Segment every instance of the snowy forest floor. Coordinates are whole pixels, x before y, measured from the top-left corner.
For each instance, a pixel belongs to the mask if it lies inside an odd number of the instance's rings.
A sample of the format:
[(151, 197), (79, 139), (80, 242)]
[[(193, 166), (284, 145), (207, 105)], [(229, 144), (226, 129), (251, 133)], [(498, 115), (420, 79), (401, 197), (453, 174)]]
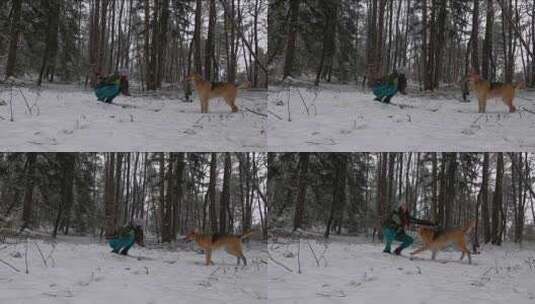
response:
[[(111, 105), (97, 101), (93, 92), (74, 85), (46, 84), (40, 89), (33, 86), (11, 89), (6, 85), (0, 85), (0, 139), (3, 151), (165, 151), (265, 151), (266, 136), (264, 131), (267, 93), (263, 91), (242, 91), (237, 103), (241, 111), (233, 114), (221, 98), (212, 100), (210, 106), (210, 114), (200, 114), (200, 105), (197, 95), (193, 94), (194, 102), (189, 103), (182, 102), (183, 94), (179, 91), (159, 91), (155, 93), (140, 93), (133, 90), (132, 97), (118, 96)], [(11, 101), (13, 106), (13, 123), (11, 120)]]
[(493, 100), (487, 104), (487, 114), (479, 114), (475, 97), (470, 95), (470, 102), (462, 102), (460, 89), (453, 87), (440, 90), (434, 93), (419, 93), (416, 88), (410, 88), (407, 96), (397, 94), (389, 105), (376, 102), (370, 90), (363, 91), (355, 86), (347, 85), (323, 84), (318, 88), (302, 82), (291, 88), (280, 86), (270, 87), (268, 107), (268, 145), (271, 151), (319, 151), (323, 152), (350, 151), (415, 151), (419, 152), (438, 151), (464, 152), (469, 151), (522, 151), (535, 148), (535, 133), (531, 131), (535, 126), (535, 91), (520, 91), (515, 101), (518, 112), (510, 114), (507, 108), (501, 101)]
[(0, 245), (0, 259), (17, 268), (19, 272), (0, 262), (0, 303), (23, 304), (67, 303), (71, 304), (86, 303), (146, 304), (187, 303), (240, 303), (244, 304), (257, 303), (267, 303), (267, 252), (265, 243), (251, 241), (244, 249), (248, 262), (248, 266), (236, 266), (236, 259), (223, 251), (218, 251), (212, 258), (216, 265), (204, 266), (204, 255), (191, 250), (148, 249), (135, 246), (130, 250), (130, 258), (110, 253), (108, 245), (91, 242), (88, 238), (62, 237), (49, 259), (48, 255), (52, 249), (52, 245), (41, 241), (37, 241), (47, 263), (46, 267), (34, 241), (29, 241), (28, 252), (29, 275), (25, 273), (25, 243), (7, 247)]
[[(487, 246), (481, 248), (482, 254), (472, 256), (473, 264), (469, 265), (466, 260), (459, 262), (460, 253), (456, 251), (441, 252), (437, 256), (437, 261), (432, 261), (429, 252), (420, 254), (413, 261), (407, 257), (414, 246), (403, 252), (403, 256), (390, 255), (382, 253), (384, 245), (379, 243), (372, 243), (361, 238), (332, 236), (328, 243), (302, 239), (298, 261), (298, 240), (281, 239), (269, 245), (270, 255), (284, 267), (270, 262), (269, 273), (269, 299), (274, 303), (351, 303), (374, 304), (399, 303), (430, 304), (440, 304), (455, 303), (463, 304), (516, 303), (535, 303), (535, 254), (533, 246), (519, 249), (511, 244), (506, 244), (501, 247)], [(298, 262), (301, 265), (301, 274), (298, 274)]]

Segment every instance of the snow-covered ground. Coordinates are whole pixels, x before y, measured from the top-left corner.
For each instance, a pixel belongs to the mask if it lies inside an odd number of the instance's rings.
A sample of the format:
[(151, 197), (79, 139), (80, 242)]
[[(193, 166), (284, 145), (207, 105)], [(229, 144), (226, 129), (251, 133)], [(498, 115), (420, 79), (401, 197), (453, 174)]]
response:
[[(46, 84), (42, 89), (28, 88), (10, 90), (6, 85), (0, 86), (0, 150), (5, 151), (182, 151), (265, 151), (266, 138), (265, 131), (265, 117), (267, 92), (257, 91), (242, 91), (237, 103), (241, 110), (233, 114), (223, 100), (212, 100), (209, 114), (200, 114), (200, 104), (195, 93), (193, 103), (181, 102), (182, 93), (176, 91), (145, 95), (134, 92), (132, 97), (118, 96), (111, 105), (98, 102), (92, 91), (85, 90), (73, 85), (52, 85)], [(14, 121), (11, 121), (11, 112), (10, 101), (12, 101)]]
[(472, 265), (459, 261), (460, 253), (452, 251), (438, 253), (436, 261), (431, 261), (429, 252), (421, 254), (415, 259), (411, 260), (407, 257), (412, 248), (403, 252), (404, 256), (389, 255), (382, 253), (383, 245), (378, 243), (374, 244), (358, 238), (345, 237), (334, 237), (327, 245), (311, 240), (301, 240), (301, 247), (299, 257), (302, 274), (298, 274), (298, 242), (284, 239), (269, 245), (270, 255), (284, 267), (270, 261), (269, 274), (269, 300), (273, 303), (298, 303), (315, 304), (334, 303), (385, 304), (389, 303), (408, 304), (472, 304), (535, 303), (535, 252), (533, 246), (522, 250), (508, 243), (502, 247), (483, 246), (481, 255), (474, 255)]
[(236, 259), (222, 251), (218, 251), (213, 258), (215, 265), (207, 266), (203, 264), (204, 256), (194, 251), (187, 250), (148, 249), (135, 246), (130, 250), (131, 258), (110, 253), (109, 247), (103, 244), (85, 242), (59, 241), (50, 259), (51, 245), (38, 241), (39, 245), (47, 262), (45, 266), (37, 248), (31, 240), (29, 244), (28, 255), (29, 274), (25, 274), (24, 243), (6, 248), (0, 244), (0, 258), (21, 271), (17, 272), (0, 261), (0, 303), (19, 304), (47, 304), (51, 303), (88, 304), (106, 303), (123, 304), (174, 304), (207, 303), (222, 304), (233, 303), (246, 304), (267, 302), (267, 270), (266, 245), (254, 242), (245, 247), (245, 254), (248, 259), (248, 266), (236, 266)]
[(487, 114), (478, 114), (474, 95), (469, 96), (472, 101), (468, 103), (461, 102), (461, 93), (459, 89), (451, 88), (432, 94), (418, 93), (416, 89), (410, 89), (407, 96), (398, 95), (392, 99), (392, 105), (382, 104), (376, 101), (370, 91), (363, 91), (354, 86), (346, 85), (321, 85), (319, 89), (302, 83), (297, 87), (271, 87), (268, 99), (268, 145), (271, 151), (362, 151), (371, 152), (418, 151), (422, 152), (435, 151), (469, 152), (476, 151), (523, 151), (535, 149), (535, 92), (521, 91), (515, 100), (518, 111), (510, 115), (507, 108), (501, 101), (493, 100), (487, 105)]

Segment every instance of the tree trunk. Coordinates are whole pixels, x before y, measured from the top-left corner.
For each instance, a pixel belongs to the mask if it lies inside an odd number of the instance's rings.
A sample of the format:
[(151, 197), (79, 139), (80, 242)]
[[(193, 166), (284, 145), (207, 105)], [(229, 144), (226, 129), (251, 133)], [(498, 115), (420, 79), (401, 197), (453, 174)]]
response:
[(215, 55), (215, 25), (217, 20), (216, 7), (216, 0), (209, 0), (209, 14), (208, 33), (206, 41), (205, 54), (205, 69), (204, 78), (208, 81), (215, 81), (213, 72)]
[(379, 158), (378, 164), (377, 191), (377, 222), (374, 229), (378, 230), (378, 234), (379, 240), (383, 238), (383, 228), (385, 221), (387, 217), (386, 203), (387, 197), (387, 179), (388, 153), (380, 153)]
[(208, 186), (207, 199), (209, 210), (209, 216), (210, 222), (211, 232), (214, 233), (218, 231), (218, 226), (216, 208), (216, 191), (217, 169), (217, 153), (211, 153), (210, 170), (209, 184)]
[[(53, 238), (56, 238), (59, 227), (62, 220), (66, 217), (70, 217), (69, 211), (70, 207), (73, 203), (73, 186), (75, 158), (74, 154), (68, 153), (58, 153), (57, 157), (60, 164), (61, 172), (61, 193), (59, 206), (52, 235)], [(68, 232), (68, 229), (65, 231)], [(68, 227), (68, 220), (67, 225)]]
[(23, 212), (22, 217), (23, 227), (32, 228), (32, 220), (33, 202), (33, 198), (35, 179), (35, 169), (36, 153), (26, 153), (25, 178), (25, 192), (24, 197)]
[(337, 232), (339, 235), (343, 219), (343, 214), (345, 206), (345, 201), (346, 193), (345, 189), (347, 169), (347, 156), (343, 153), (338, 153), (336, 154), (332, 154), (335, 175), (333, 187), (333, 199), (331, 204), (331, 208), (324, 235), (325, 238), (328, 238), (332, 229), (338, 227)]
[(22, 0), (12, 0), (12, 17), (10, 31), (10, 41), (8, 51), (8, 57), (6, 65), (5, 79), (15, 75), (16, 62), (18, 45), (19, 41), (19, 36), (22, 29), (21, 28), (20, 20), (22, 12)]
[(117, 224), (115, 220), (116, 217), (115, 213), (117, 209), (116, 206), (114, 191), (114, 187), (115, 163), (115, 153), (108, 153), (105, 157), (105, 162), (104, 189), (104, 204), (105, 226), (105, 234), (106, 238), (111, 238), (114, 234), (117, 228)]
[(38, 86), (40, 86), (45, 73), (45, 71), (49, 71), (51, 66), (52, 67), (56, 64), (54, 63), (56, 55), (58, 46), (58, 28), (59, 22), (60, 6), (57, 0), (48, 1), (47, 5), (48, 19), (48, 25), (45, 50), (43, 54), (42, 64), (41, 67), (37, 83)]
[(231, 154), (226, 151), (224, 161), (224, 170), (222, 191), (220, 200), (219, 221), (219, 232), (224, 234), (229, 232), (232, 227), (227, 226), (228, 222), (228, 218), (231, 214), (229, 213), (230, 199), (231, 194), (230, 193), (230, 180), (232, 171), (232, 167)]
[(304, 218), (304, 214), (306, 194), (306, 188), (307, 184), (305, 179), (308, 168), (309, 157), (309, 153), (299, 153), (298, 171), (297, 190), (296, 204), (294, 222), (294, 231), (300, 228), (303, 228)]
[(491, 243), (497, 245), (501, 245), (501, 236), (500, 229), (504, 229), (501, 225), (502, 220), (500, 216), (503, 203), (503, 192), (502, 190), (503, 184), (504, 164), (503, 153), (497, 153), (496, 181), (495, 190), (492, 203), (492, 221), (491, 232), (492, 238)]
[(158, 156), (159, 168), (159, 191), (158, 195), (159, 201), (159, 212), (160, 234), (162, 242), (167, 241), (166, 230), (167, 226), (166, 225), (166, 210), (165, 187), (165, 182), (166, 184), (165, 177), (166, 172), (165, 163), (165, 155), (162, 151)]
[(479, 6), (480, 0), (474, 0), (474, 5), (472, 19), (472, 35), (471, 39), (472, 43), (471, 50), (472, 65), (472, 69), (478, 73), (480, 73), (479, 54), (479, 24), (480, 20), (479, 15)]
[(493, 78), (490, 73), (491, 69), (490, 65), (492, 58), (493, 33), (494, 13), (493, 0), (487, 0), (487, 16), (485, 32), (485, 38), (483, 47), (482, 66), (482, 77), (488, 80), (492, 80)]
[(484, 153), (484, 157), (483, 164), (481, 194), (481, 211), (483, 230), (483, 235), (484, 243), (487, 243), (491, 241), (490, 224), (489, 208), (488, 199), (488, 194), (489, 188), (488, 190), (489, 176), (489, 157), (490, 159), (489, 153)]
[(289, 25), (287, 38), (287, 42), (285, 62), (283, 76), (283, 80), (287, 77), (292, 75), (296, 48), (297, 34), (297, 30), (299, 14), (300, 0), (290, 1), (289, 18)]
[(438, 170), (437, 153), (433, 151), (432, 156), (432, 216), (433, 222), (437, 223), (439, 222), (438, 209)]
[(202, 70), (201, 47), (201, 38), (202, 16), (202, 0), (197, 0), (196, 4), (195, 19), (195, 23), (193, 40), (194, 52), (194, 70), (198, 75), (202, 75)]
[(183, 175), (184, 177), (185, 159), (185, 153), (181, 152), (182, 153), (177, 153), (176, 170), (176, 181), (175, 202), (174, 206), (173, 229), (173, 240), (177, 234), (182, 228), (180, 219), (182, 214), (181, 214), (184, 192), (184, 180)]

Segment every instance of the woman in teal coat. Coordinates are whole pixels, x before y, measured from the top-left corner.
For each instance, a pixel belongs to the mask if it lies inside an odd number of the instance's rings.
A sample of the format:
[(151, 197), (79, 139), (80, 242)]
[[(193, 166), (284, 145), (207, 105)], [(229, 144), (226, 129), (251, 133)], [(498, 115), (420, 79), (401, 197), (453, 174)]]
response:
[(123, 227), (118, 230), (113, 238), (108, 241), (109, 244), (112, 248), (112, 253), (127, 255), (130, 248), (136, 243), (141, 246), (144, 246), (143, 237), (143, 230), (141, 224), (135, 224), (131, 223)]
[(397, 241), (401, 242), (401, 245), (395, 249), (394, 253), (399, 256), (402, 250), (410, 246), (415, 241), (412, 237), (406, 234), (405, 229), (407, 229), (411, 223), (423, 225), (436, 226), (436, 224), (428, 221), (418, 219), (411, 216), (405, 203), (401, 201), (399, 208), (393, 211), (385, 222), (384, 227), (384, 233), (385, 247), (383, 252), (387, 253), (391, 253), (391, 245), (393, 241)]
[(407, 80), (405, 74), (394, 71), (393, 73), (385, 77), (378, 79), (372, 87), (373, 92), (376, 97), (375, 100), (385, 103), (390, 103), (391, 98), (400, 92), (404, 95), (406, 95)]
[(98, 79), (98, 83), (95, 88), (95, 93), (98, 100), (107, 103), (112, 103), (113, 99), (121, 93), (126, 96), (129, 96), (128, 81), (128, 77), (127, 72), (121, 71), (121, 73), (117, 72), (107, 77), (102, 77), (99, 75), (97, 75)]

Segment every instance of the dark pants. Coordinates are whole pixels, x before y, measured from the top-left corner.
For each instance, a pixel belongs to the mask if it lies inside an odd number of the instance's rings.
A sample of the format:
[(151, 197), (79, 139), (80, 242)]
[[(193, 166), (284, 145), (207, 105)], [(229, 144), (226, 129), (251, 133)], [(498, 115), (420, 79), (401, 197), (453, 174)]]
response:
[(390, 252), (391, 250), (391, 245), (394, 240), (402, 243), (399, 247), (401, 251), (405, 248), (409, 247), (414, 241), (414, 239), (402, 231), (397, 231), (393, 229), (387, 228), (385, 228), (384, 231), (385, 247), (384, 251), (386, 252)]

